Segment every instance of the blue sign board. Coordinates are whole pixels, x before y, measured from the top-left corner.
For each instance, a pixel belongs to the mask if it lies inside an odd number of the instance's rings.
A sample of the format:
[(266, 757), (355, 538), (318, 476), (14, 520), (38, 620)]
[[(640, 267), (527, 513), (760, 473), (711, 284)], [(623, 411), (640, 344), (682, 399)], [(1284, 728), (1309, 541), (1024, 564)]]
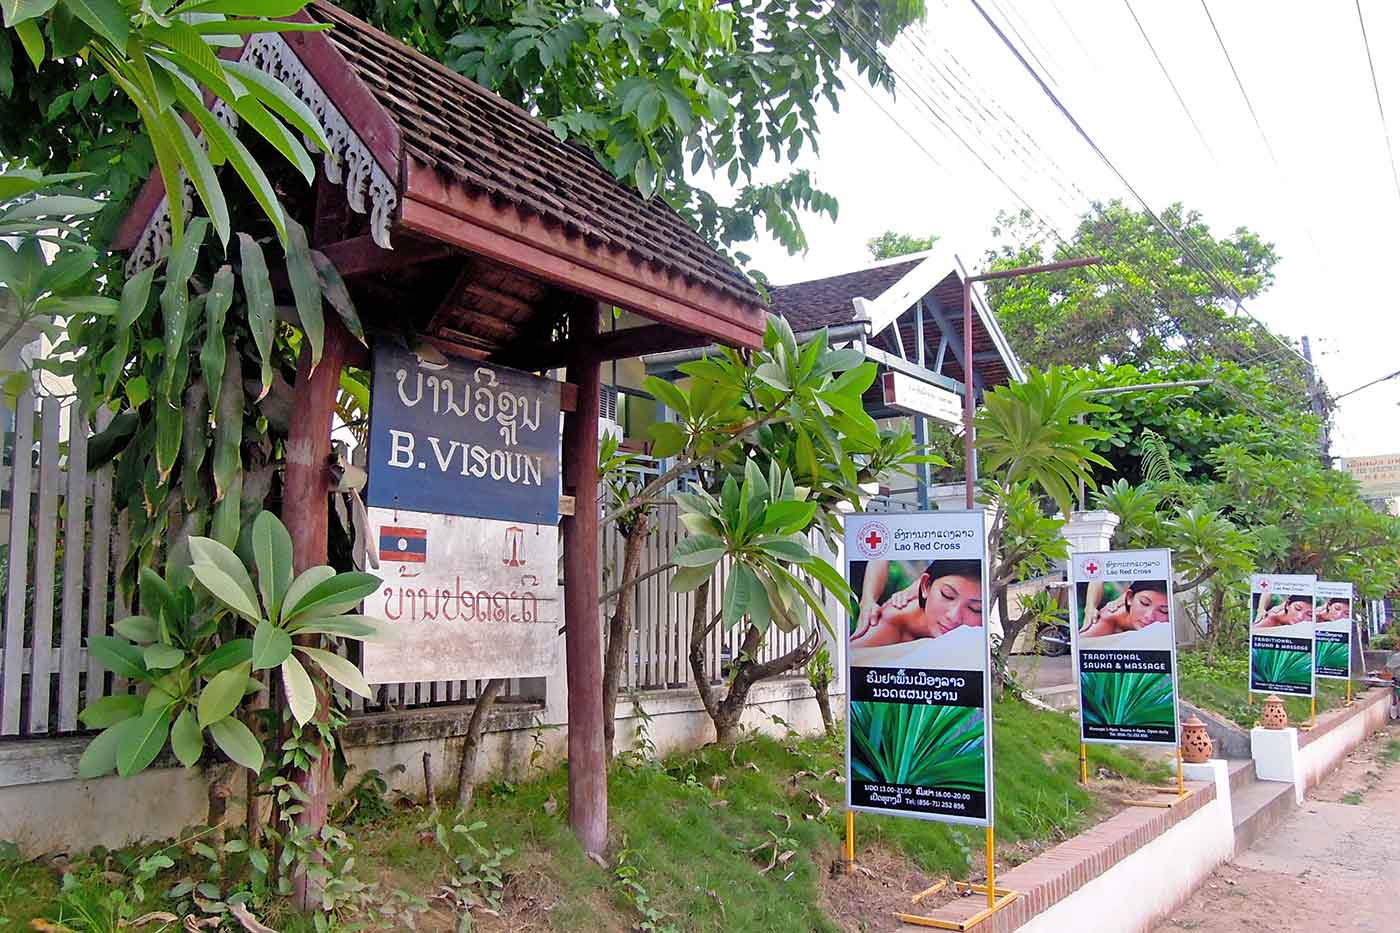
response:
[(452, 357), (445, 364), (421, 361), (412, 351), (388, 342), (377, 342), (373, 350), (367, 505), (374, 507), (554, 525), (559, 518), (560, 383), (517, 371)]

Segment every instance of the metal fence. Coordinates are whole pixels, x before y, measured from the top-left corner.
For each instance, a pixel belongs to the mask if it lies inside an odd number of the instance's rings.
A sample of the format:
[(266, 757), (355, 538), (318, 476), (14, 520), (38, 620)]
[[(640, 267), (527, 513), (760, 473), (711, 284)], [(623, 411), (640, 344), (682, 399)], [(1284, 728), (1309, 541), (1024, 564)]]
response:
[[(0, 575), (3, 628), (0, 632), (0, 737), (45, 736), (83, 731), (77, 715), (86, 704), (103, 695), (128, 692), (133, 688), (87, 655), (86, 639), (111, 633), (113, 622), (131, 613), (114, 585), (115, 569), (125, 561), (130, 540), (123, 519), (112, 510), (113, 466), (87, 471), (88, 438), (83, 418), (71, 417), (64, 402), (27, 393), (17, 399), (15, 432), (5, 438), (0, 460)], [(692, 680), (689, 651), (694, 595), (670, 593), (671, 570), (648, 577), (621, 598), (632, 599), (633, 628), (621, 684), (624, 691), (686, 687)], [(464, 680), (382, 685), (371, 702), (352, 697), (354, 712), (375, 712), (471, 702), (485, 682)], [(668, 563), (671, 550), (684, 534), (674, 504), (657, 507), (641, 561), (643, 573)], [(743, 633), (717, 626), (703, 639), (704, 674), (713, 683), (723, 678)], [(611, 526), (601, 530), (601, 592), (612, 590), (621, 571), (623, 540)], [(544, 678), (512, 680), (501, 696), (506, 701), (543, 700)], [(774, 628), (760, 651), (760, 661), (775, 658), (797, 646), (801, 633), (782, 633)], [(720, 605), (729, 567), (722, 565), (709, 602), (713, 613)], [(605, 629), (615, 598), (599, 608), (599, 623)], [(656, 475), (653, 464), (638, 467), (647, 476)], [(111, 414), (103, 412), (98, 423), (105, 428)]]

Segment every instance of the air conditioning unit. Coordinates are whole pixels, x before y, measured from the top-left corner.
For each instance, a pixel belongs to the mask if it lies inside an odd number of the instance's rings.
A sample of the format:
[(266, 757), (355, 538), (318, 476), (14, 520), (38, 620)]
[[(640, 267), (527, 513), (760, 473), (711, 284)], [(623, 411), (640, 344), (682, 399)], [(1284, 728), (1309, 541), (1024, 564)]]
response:
[(599, 438), (612, 437), (620, 441), (624, 435), (623, 430), (618, 418), (618, 411), (619, 393), (616, 387), (604, 385), (600, 387), (599, 430)]

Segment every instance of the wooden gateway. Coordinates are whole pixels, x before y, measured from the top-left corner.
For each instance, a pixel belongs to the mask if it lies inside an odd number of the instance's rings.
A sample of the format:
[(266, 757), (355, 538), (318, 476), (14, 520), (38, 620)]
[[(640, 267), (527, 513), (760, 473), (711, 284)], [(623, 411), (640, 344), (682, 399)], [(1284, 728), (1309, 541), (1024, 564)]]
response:
[[(319, 116), (334, 149), (320, 158), (314, 191), (290, 175), (280, 181), (285, 207), (345, 278), (370, 332), (390, 332), (433, 344), (446, 354), (534, 372), (565, 367), (562, 486), (578, 507), (563, 519), (565, 649), (568, 690), (569, 815), (586, 851), (603, 852), (607, 833), (606, 765), (602, 733), (601, 636), (598, 608), (598, 431), (601, 364), (605, 361), (719, 343), (750, 348), (760, 346), (765, 322), (764, 302), (748, 279), (664, 204), (620, 183), (585, 150), (560, 142), (545, 125), (522, 110), (330, 4), (317, 1), (299, 17), (333, 25), (330, 31), (260, 35), (226, 54), (277, 77)], [(294, 539), (296, 570), (326, 562), (332, 414), (341, 367), (367, 364), (366, 350), (328, 316), (324, 355), (313, 373), (305, 352), (298, 367), (286, 468), (284, 519)], [(133, 270), (155, 261), (169, 246), (170, 226), (162, 180), (151, 175), (117, 237)], [(322, 756), (320, 771), (301, 776), (311, 798), (304, 821), (324, 821), (330, 756)], [(600, 334), (599, 316), (615, 306), (643, 323)]]

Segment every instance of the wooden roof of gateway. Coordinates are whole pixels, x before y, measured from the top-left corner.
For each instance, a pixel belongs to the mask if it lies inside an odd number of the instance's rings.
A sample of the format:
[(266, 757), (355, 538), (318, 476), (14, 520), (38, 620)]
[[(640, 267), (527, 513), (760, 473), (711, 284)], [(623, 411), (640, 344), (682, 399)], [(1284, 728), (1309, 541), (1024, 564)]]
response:
[[(765, 315), (762, 298), (747, 277), (713, 248), (659, 197), (648, 199), (612, 176), (588, 151), (559, 141), (545, 124), (500, 97), (326, 2), (317, 0), (299, 16), (334, 25), (328, 32), (257, 35), (230, 55), (277, 76), (322, 118), (337, 158), (321, 162), (328, 181), (345, 185), (344, 199), (359, 218), (340, 205), (340, 225), (321, 223), (338, 212), (318, 199), (313, 241), (366, 296), (368, 325), (376, 325), (375, 306), (390, 303), (385, 315), (397, 325), (408, 311), (418, 330), (468, 355), (498, 358), (533, 370), (559, 364), (547, 351), (548, 329), (527, 324), (536, 312), (556, 314), (561, 291), (622, 307), (659, 324), (597, 338), (596, 353), (614, 358), (717, 341), (750, 348), (761, 344)], [(134, 251), (133, 262), (153, 261), (169, 238), (163, 186), (154, 172), (119, 232), (117, 247)]]

